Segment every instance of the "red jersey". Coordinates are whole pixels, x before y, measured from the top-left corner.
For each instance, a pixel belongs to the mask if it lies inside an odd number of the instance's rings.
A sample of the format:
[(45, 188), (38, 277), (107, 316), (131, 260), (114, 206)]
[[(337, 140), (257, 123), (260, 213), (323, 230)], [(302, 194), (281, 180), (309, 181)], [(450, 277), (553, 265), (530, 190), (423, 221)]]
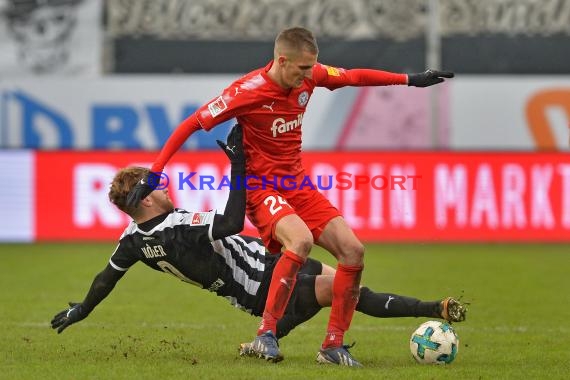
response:
[[(300, 88), (284, 89), (272, 80), (267, 73), (273, 64), (272, 60), (267, 66), (248, 73), (223, 90), (222, 94), (201, 107), (180, 125), (167, 142), (161, 151), (151, 170), (159, 173), (168, 160), (190, 134), (200, 127), (205, 130), (209, 130), (221, 123), (235, 117), (242, 126), (244, 147), (247, 163), (246, 170), (248, 175), (263, 178), (304, 175), (300, 154), (301, 150), (303, 117), (308, 103), (315, 87), (325, 87), (331, 90), (345, 86), (407, 84), (407, 75), (371, 69), (357, 69), (347, 70), (316, 63), (313, 67), (311, 78), (305, 78)], [(252, 185), (258, 181), (247, 181)], [(195, 125), (197, 119), (199, 126)]]

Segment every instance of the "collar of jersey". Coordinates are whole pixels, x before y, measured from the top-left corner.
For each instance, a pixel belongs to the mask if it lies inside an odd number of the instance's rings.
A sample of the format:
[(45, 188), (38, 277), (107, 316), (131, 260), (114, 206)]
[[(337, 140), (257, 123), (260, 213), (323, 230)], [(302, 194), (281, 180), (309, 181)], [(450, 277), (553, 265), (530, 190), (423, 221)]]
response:
[(165, 220), (174, 210), (156, 216), (145, 222), (136, 225), (141, 232), (148, 233), (157, 226)]

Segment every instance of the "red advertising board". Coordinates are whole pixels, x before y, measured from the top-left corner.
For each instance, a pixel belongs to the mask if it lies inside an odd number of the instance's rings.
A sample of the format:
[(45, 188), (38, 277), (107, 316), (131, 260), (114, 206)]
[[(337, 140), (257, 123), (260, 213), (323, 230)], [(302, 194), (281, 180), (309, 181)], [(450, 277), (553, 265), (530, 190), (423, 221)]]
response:
[[(311, 185), (322, 190), (339, 209), (360, 238), (364, 241), (570, 241), (570, 155), (554, 153), (511, 153), (359, 152), (308, 152), (303, 155)], [(107, 200), (108, 185), (118, 168), (134, 164), (148, 167), (157, 154), (145, 152), (36, 152), (36, 207), (35, 220), (37, 240), (117, 240), (129, 220)], [(229, 172), (227, 159), (220, 151), (177, 153), (165, 171), (170, 180), (170, 194), (177, 207), (193, 210), (205, 210), (223, 207), (227, 198), (227, 186), (223, 185), (223, 176)], [(248, 223), (245, 233), (257, 235), (255, 229)], [(308, 186), (309, 182), (299, 183), (287, 182), (288, 186)]]

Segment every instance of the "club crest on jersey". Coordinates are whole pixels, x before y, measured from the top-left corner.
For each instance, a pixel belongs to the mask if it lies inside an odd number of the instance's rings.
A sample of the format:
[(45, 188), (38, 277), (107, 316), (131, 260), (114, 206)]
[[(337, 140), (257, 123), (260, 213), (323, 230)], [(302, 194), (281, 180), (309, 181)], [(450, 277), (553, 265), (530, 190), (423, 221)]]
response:
[(222, 113), (223, 111), (227, 109), (227, 105), (224, 100), (222, 96), (217, 97), (215, 100), (208, 104), (208, 109), (213, 118), (214, 117), (215, 117)]
[(298, 104), (303, 107), (307, 105), (309, 99), (309, 95), (307, 91), (304, 91), (300, 93), (298, 97)]

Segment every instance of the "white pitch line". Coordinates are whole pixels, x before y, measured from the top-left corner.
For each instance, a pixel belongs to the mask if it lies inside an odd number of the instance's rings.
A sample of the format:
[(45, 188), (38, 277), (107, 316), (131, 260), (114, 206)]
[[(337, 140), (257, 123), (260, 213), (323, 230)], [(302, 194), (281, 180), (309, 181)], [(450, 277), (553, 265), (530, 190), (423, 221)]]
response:
[[(199, 323), (159, 323), (161, 324), (143, 322), (138, 324), (129, 323), (121, 324), (98, 323), (80, 322), (80, 325), (89, 328), (106, 328), (123, 326), (127, 325), (137, 327), (160, 329), (165, 327), (169, 328), (200, 329), (211, 328), (213, 324)], [(478, 327), (470, 326), (467, 324), (459, 324), (457, 323), (452, 325), (456, 330), (477, 332), (512, 333), (527, 333), (537, 329), (537, 327), (521, 325), (509, 325)], [(350, 331), (411, 331), (419, 325), (419, 322), (409, 326), (394, 326), (380, 325), (381, 321), (378, 326), (367, 326), (351, 325)], [(47, 328), (51, 326), (48, 322), (4, 322), (1, 324), (22, 328)], [(540, 334), (570, 333), (570, 328), (559, 326), (559, 327), (540, 327)], [(222, 330), (234, 327), (221, 324), (216, 324), (216, 329)], [(296, 328), (296, 330), (303, 329), (309, 329), (309, 327), (301, 325)]]

